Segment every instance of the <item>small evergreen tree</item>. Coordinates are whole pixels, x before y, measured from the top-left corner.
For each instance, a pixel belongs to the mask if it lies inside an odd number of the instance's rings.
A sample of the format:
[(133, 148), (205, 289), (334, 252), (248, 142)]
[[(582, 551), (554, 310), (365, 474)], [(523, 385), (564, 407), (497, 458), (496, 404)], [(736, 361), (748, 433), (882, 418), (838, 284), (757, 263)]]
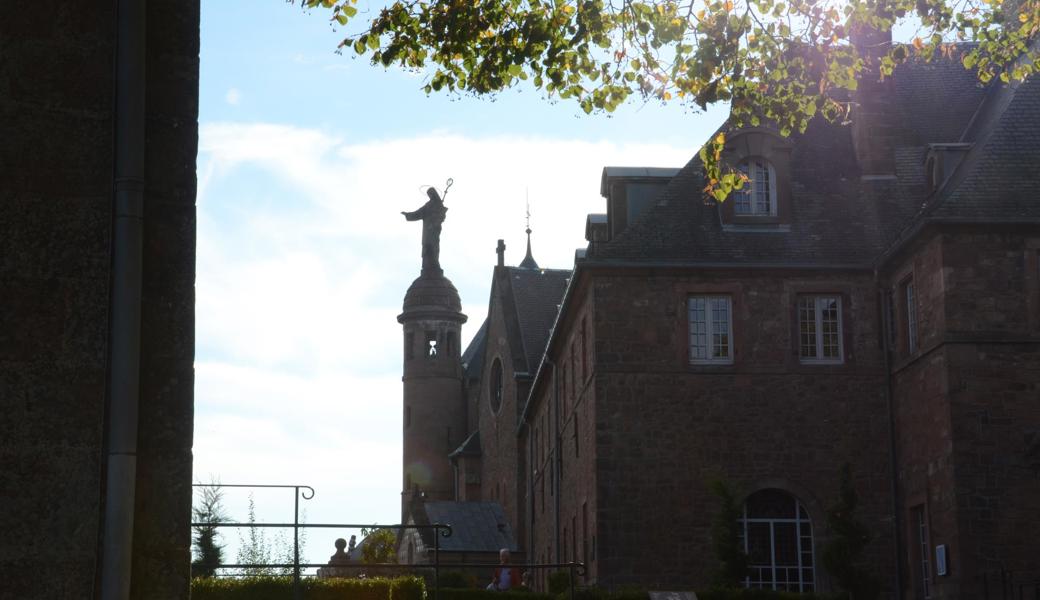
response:
[(223, 544), (218, 543), (217, 525), (227, 519), (222, 505), (223, 496), (222, 491), (217, 485), (201, 487), (202, 492), (198, 504), (192, 507), (193, 522), (200, 524), (194, 526), (194, 559), (192, 563), (192, 574), (196, 577), (211, 577), (215, 575), (217, 569), (223, 562)]
[[(277, 550), (276, 561), (287, 565), (293, 565), (295, 557), (294, 544), (292, 536), (292, 530), (283, 530), (277, 534), (274, 541), (274, 545)], [(298, 535), (299, 551), (299, 556), (300, 562), (305, 562), (304, 555), (307, 539), (306, 528), (301, 528)], [(278, 575), (293, 575), (293, 566), (286, 566), (276, 569)], [(302, 511), (300, 518), (300, 524), (306, 523), (306, 511)]]
[(365, 536), (361, 548), (361, 561), (366, 564), (379, 563), (397, 563), (396, 546), (396, 533), (390, 529), (378, 528), (373, 530), (362, 528), (361, 533)]
[[(240, 533), (240, 544), (237, 555), (237, 562), (241, 564), (268, 564), (272, 563), (271, 550), (264, 531), (256, 526), (255, 505), (253, 494), (249, 493), (248, 518), (249, 527), (246, 539), (242, 539)], [(241, 569), (240, 574), (251, 576), (268, 576), (273, 575), (272, 569), (268, 567), (247, 567)]]
[(880, 583), (877, 577), (866, 568), (862, 558), (863, 550), (872, 538), (869, 531), (857, 518), (855, 514), (858, 502), (858, 497), (852, 484), (851, 467), (847, 462), (841, 469), (839, 501), (827, 511), (827, 522), (833, 536), (823, 547), (821, 557), (822, 564), (832, 576), (838, 588), (849, 593), (851, 600), (874, 600), (880, 596)]
[(720, 505), (712, 524), (711, 534), (713, 547), (719, 566), (712, 575), (712, 583), (715, 587), (726, 588), (736, 588), (741, 586), (748, 573), (749, 560), (740, 543), (740, 519), (742, 515), (741, 507), (737, 504), (731, 491), (723, 480), (715, 480), (710, 485), (711, 491), (717, 496)]

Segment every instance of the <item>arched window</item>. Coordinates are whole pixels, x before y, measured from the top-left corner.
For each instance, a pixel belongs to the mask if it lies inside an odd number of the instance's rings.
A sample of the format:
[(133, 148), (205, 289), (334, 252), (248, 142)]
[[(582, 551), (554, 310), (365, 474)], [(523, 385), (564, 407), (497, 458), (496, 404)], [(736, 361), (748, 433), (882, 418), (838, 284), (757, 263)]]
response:
[(808, 513), (798, 500), (785, 492), (775, 489), (767, 489), (752, 494), (745, 503), (741, 525), (743, 547), (749, 558), (749, 576), (746, 582), (746, 587), (798, 592), (814, 592), (814, 561), (812, 527)]
[(500, 359), (496, 358), (492, 365), (491, 371), (491, 375), (489, 383), (489, 399), (491, 408), (493, 413), (497, 413), (501, 407), (503, 392), (503, 382), (502, 365)]
[(774, 168), (767, 160), (759, 158), (752, 158), (740, 163), (738, 168), (747, 178), (742, 188), (734, 192), (734, 214), (738, 215), (761, 216), (777, 216), (776, 176)]

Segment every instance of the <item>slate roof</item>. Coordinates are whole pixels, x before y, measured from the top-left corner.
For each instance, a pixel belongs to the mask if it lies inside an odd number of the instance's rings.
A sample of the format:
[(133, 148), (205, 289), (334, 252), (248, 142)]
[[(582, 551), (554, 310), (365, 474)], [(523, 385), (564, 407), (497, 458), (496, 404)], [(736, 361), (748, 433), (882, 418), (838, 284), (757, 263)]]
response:
[(966, 140), (974, 143), (951, 182), (946, 185), (925, 215), (932, 219), (965, 220), (1031, 221), (1040, 220), (1040, 77), (1035, 76), (1026, 81), (994, 89), (980, 109), (977, 120), (993, 124), (979, 132), (969, 131)]
[[(468, 502), (434, 501), (423, 504), (424, 515), (428, 523), (439, 523), (451, 525), (453, 529), (451, 537), (441, 537), (439, 541), (440, 550), (459, 552), (497, 552), (503, 548), (508, 548), (512, 551), (517, 551), (518, 547), (502, 508), (497, 502)], [(432, 547), (432, 534), (428, 535), (429, 531), (423, 531), (423, 543)]]
[(463, 353), (461, 359), (465, 372), (466, 378), (471, 380), (480, 378), (482, 371), (486, 346), (487, 328), (488, 324), (486, 317)]
[(508, 289), (512, 296), (512, 303), (515, 308), (517, 323), (523, 346), (523, 351), (528, 373), (533, 374), (539, 364), (571, 274), (571, 270), (549, 269), (531, 269), (516, 267), (506, 267), (509, 283)]
[[(718, 204), (705, 198), (701, 163), (696, 155), (673, 179), (657, 199), (656, 204), (608, 242), (590, 244), (587, 260), (631, 264), (722, 264), (869, 267), (916, 222), (926, 219), (967, 220), (1040, 220), (1040, 76), (1014, 86), (991, 85), (985, 88), (959, 64), (956, 51), (953, 59), (928, 62), (914, 60), (901, 65), (892, 76), (896, 115), (895, 178), (862, 180), (855, 157), (850, 128), (816, 119), (803, 134), (791, 135), (791, 220), (783, 226), (753, 228), (724, 226)], [(948, 183), (931, 199), (926, 188), (924, 165), (929, 143), (971, 141), (975, 144)]]
[(482, 451), (480, 441), (479, 430), (476, 430), (464, 440), (462, 444), (448, 455), (450, 459), (457, 456), (480, 456)]

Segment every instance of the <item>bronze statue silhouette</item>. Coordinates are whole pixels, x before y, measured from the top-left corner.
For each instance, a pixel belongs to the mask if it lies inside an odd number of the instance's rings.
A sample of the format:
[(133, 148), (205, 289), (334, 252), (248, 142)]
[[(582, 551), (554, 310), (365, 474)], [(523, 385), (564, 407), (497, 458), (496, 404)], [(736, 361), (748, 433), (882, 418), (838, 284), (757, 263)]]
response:
[(401, 211), (408, 221), (423, 220), (422, 240), (422, 273), (442, 272), (439, 262), (439, 240), (442, 226), (447, 210), (440, 195), (435, 188), (431, 187), (426, 190), (429, 199), (423, 206), (412, 212)]

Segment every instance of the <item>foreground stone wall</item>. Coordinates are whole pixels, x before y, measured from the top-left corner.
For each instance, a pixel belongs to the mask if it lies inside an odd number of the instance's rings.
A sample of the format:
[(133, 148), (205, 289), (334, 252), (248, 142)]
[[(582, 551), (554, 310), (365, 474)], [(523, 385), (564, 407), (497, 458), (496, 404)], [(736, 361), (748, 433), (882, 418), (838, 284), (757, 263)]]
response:
[[(104, 445), (113, 182), (113, 113), (116, 3), (75, 2), (9, 4), (0, 11), (0, 132), (0, 299), (0, 391), (5, 413), (0, 423), (0, 573), (5, 598), (91, 598), (95, 591), (104, 486)], [(132, 596), (136, 598), (188, 598), (194, 325), (195, 160), (197, 148), (199, 2), (155, 0), (148, 3), (145, 274), (142, 325), (142, 377)]]

